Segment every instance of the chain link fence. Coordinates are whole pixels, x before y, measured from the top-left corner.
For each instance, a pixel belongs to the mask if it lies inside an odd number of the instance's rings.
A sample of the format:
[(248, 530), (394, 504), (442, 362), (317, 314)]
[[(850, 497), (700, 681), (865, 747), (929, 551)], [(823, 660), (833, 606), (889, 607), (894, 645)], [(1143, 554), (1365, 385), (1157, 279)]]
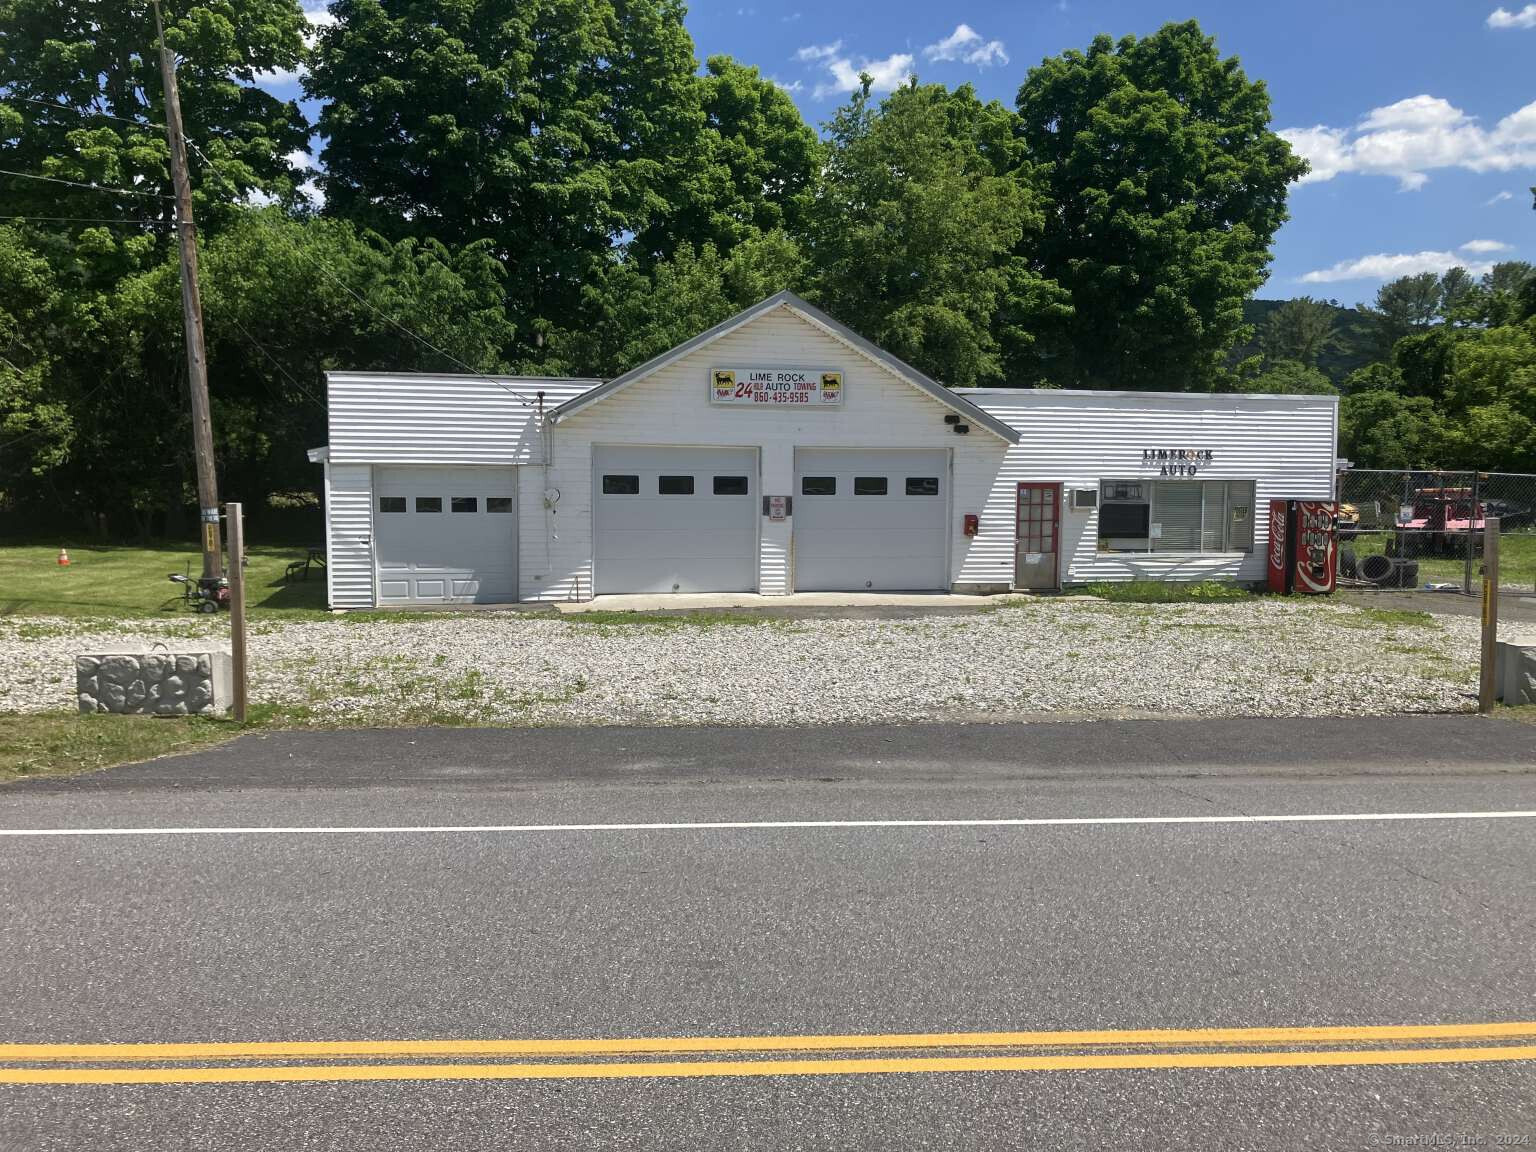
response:
[(1485, 518), (1497, 516), (1500, 522), (1500, 591), (1536, 591), (1536, 474), (1425, 470), (1379, 470), (1349, 469), (1339, 473), (1339, 587), (1476, 593), (1481, 587)]

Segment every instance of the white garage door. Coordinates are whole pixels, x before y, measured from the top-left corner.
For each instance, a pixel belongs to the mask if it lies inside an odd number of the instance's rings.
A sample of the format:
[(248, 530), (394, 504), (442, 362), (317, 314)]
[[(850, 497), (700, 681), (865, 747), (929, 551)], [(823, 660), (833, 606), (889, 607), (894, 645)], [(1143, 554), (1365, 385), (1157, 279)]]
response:
[(753, 591), (757, 586), (757, 458), (756, 449), (621, 447), (594, 447), (594, 541), (595, 591), (600, 594), (732, 591)]
[(379, 604), (508, 602), (517, 600), (517, 529), (515, 469), (493, 467), (379, 467), (374, 470), (374, 532)]
[(794, 590), (927, 590), (948, 588), (947, 547), (950, 496), (947, 451), (805, 449), (797, 450), (793, 514)]

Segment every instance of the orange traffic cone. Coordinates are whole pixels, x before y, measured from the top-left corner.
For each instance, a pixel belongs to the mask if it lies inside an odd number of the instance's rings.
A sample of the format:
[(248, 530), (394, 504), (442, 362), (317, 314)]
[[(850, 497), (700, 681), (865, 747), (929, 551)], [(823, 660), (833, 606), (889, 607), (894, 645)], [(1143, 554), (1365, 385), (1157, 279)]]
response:
[(61, 546), (57, 559), (57, 564), (62, 567), (70, 565), (71, 561), (66, 548)]

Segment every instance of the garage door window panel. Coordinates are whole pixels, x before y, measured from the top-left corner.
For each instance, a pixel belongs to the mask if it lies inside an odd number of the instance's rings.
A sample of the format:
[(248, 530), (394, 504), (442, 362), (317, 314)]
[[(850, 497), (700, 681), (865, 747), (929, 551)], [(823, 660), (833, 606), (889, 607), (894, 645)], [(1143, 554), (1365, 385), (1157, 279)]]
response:
[(854, 478), (854, 492), (855, 496), (872, 495), (884, 496), (888, 494), (888, 478), (883, 476), (874, 477), (868, 476), (859, 476)]
[(693, 495), (695, 490), (694, 476), (690, 475), (660, 475), (658, 479), (658, 495)]
[(427, 497), (417, 496), (415, 500), (415, 512), (420, 513), (441, 513), (443, 509), (442, 497)]
[(837, 479), (833, 476), (807, 476), (802, 478), (801, 485), (801, 494), (812, 496), (835, 496), (837, 492)]
[(907, 477), (905, 483), (905, 493), (909, 496), (939, 496), (939, 481), (937, 477)]
[(714, 476), (712, 491), (715, 496), (746, 496), (750, 494), (750, 482), (748, 476)]
[(486, 513), (491, 514), (510, 514), (513, 510), (513, 500), (509, 497), (486, 497)]
[(604, 495), (639, 495), (639, 475), (617, 474), (609, 474), (602, 477), (602, 491)]
[(395, 496), (380, 496), (378, 503), (380, 513), (389, 514), (407, 513), (407, 501), (405, 497)]
[(450, 509), (452, 513), (478, 513), (478, 497), (464, 497), (456, 496), (450, 498)]

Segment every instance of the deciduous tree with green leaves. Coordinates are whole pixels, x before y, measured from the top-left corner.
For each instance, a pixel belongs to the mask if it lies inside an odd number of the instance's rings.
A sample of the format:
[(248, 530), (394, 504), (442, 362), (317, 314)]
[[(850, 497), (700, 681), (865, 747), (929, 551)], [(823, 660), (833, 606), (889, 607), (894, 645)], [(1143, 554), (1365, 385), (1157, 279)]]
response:
[(1043, 226), (1042, 205), (1011, 129), (1009, 110), (997, 102), (982, 103), (968, 85), (951, 92), (938, 85), (904, 84), (875, 108), (866, 83), (828, 124), (829, 150), (810, 215), (809, 242), (814, 295), (829, 312), (871, 340), (946, 383), (956, 386), (1002, 382), (1007, 344), (995, 328), (1011, 307), (1020, 332), (1010, 336), (1018, 344), (1033, 336), (1026, 313), (1046, 315), (1060, 295), (1035, 272), (1024, 252), (1037, 242)]
[(1040, 257), (1044, 274), (1068, 292), (1074, 312), (1050, 374), (1063, 385), (1180, 389), (1210, 389), (1222, 374), (1225, 353), (1245, 335), (1241, 304), (1264, 282), (1273, 235), (1286, 218), (1286, 188), (1306, 171), (1306, 165), (1270, 127), (1270, 99), (1263, 82), (1249, 80), (1236, 58), (1222, 58), (1212, 40), (1193, 21), (1166, 26), (1147, 38), (1098, 36), (1086, 52), (1070, 51), (1032, 68), (1017, 95), (1020, 137), (1039, 169), (1045, 194), (1044, 236), (1021, 243), (1020, 250)]

